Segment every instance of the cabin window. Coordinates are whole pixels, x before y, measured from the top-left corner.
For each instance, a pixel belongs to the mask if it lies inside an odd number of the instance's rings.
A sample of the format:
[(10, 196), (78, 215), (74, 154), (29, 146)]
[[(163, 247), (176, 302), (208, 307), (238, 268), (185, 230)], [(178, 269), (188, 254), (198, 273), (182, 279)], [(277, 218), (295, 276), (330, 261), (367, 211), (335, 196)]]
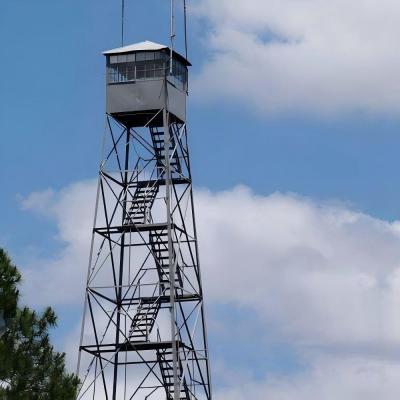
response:
[(136, 61), (145, 61), (146, 59), (146, 53), (144, 52), (137, 52), (136, 55)]
[(175, 59), (173, 59), (172, 71), (172, 75), (168, 74), (170, 75), (168, 79), (176, 86), (182, 90), (186, 90), (187, 82), (187, 68), (184, 64), (179, 61)]
[(187, 77), (187, 68), (184, 64), (173, 58), (172, 75), (170, 75), (169, 54), (163, 51), (154, 52), (150, 51), (125, 54), (111, 55), (108, 60), (108, 83), (118, 83), (139, 80), (145, 80), (158, 79), (163, 77), (166, 72), (169, 76), (169, 80), (176, 86), (181, 89), (186, 89)]

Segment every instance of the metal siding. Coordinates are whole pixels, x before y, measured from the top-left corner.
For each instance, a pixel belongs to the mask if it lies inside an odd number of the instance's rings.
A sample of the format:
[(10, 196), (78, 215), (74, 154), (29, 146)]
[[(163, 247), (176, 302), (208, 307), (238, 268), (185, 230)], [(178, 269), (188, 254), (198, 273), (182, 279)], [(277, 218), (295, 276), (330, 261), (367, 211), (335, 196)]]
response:
[[(113, 84), (107, 85), (107, 113), (111, 114), (140, 112), (152, 110), (159, 110), (164, 107), (163, 90), (164, 79), (158, 80), (149, 80), (137, 81), (130, 83)], [(170, 84), (168, 84), (168, 105), (169, 111), (184, 122), (186, 119), (185, 111), (186, 93), (179, 90)]]
[(178, 117), (182, 121), (186, 121), (186, 99), (187, 97), (186, 93), (178, 89), (172, 85), (168, 83), (168, 111)]

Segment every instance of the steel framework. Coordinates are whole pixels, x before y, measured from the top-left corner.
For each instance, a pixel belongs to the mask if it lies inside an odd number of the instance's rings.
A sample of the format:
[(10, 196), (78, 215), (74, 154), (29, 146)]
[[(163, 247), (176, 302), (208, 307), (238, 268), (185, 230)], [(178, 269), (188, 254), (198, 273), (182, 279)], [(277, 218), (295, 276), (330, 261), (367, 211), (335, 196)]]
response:
[(95, 215), (79, 352), (78, 373), (82, 379), (78, 399), (155, 399), (180, 400), (211, 399), (211, 387), (202, 289), (193, 199), (192, 184), (186, 122), (178, 121), (168, 110), (168, 83), (165, 77), (165, 107), (155, 112), (143, 127), (133, 127), (129, 120), (106, 114), (106, 130), (103, 159), (100, 165)]

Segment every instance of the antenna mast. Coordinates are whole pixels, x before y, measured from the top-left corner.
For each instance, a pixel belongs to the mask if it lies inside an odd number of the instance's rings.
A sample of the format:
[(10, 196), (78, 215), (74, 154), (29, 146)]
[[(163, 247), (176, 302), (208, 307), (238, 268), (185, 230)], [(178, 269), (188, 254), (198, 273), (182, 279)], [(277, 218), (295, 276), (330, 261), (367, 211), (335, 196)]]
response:
[(124, 45), (124, 30), (125, 6), (125, 0), (122, 0), (121, 7), (121, 47), (125, 46)]
[(187, 29), (187, 5), (186, 0), (183, 0), (184, 12), (184, 36), (185, 54), (185, 58), (188, 59), (188, 48)]
[(173, 65), (172, 60), (173, 62), (173, 56), (175, 35), (175, 2), (174, 0), (170, 0), (170, 73), (172, 76), (173, 69)]

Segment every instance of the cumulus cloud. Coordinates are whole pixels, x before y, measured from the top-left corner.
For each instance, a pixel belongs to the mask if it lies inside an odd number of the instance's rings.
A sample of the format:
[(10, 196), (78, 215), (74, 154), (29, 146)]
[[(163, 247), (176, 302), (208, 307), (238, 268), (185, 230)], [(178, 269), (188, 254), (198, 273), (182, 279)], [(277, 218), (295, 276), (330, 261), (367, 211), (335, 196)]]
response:
[(329, 115), (359, 111), (364, 112), (397, 115), (400, 105), (400, 81), (398, 73), (400, 62), (396, 39), (400, 33), (397, 17), (400, 12), (400, 4), (392, 0), (384, 0), (378, 3), (372, 0), (355, 0), (351, 2), (340, 0), (327, 1), (319, 0), (249, 0), (244, 2), (237, 0), (196, 0), (193, 14), (206, 20), (210, 29), (203, 40), (211, 55), (193, 85), (195, 94), (209, 101), (213, 98), (217, 101), (232, 99), (264, 113), (299, 113)]
[(397, 223), (388, 223), (351, 210), (342, 205), (319, 204), (310, 200), (291, 195), (275, 194), (266, 197), (256, 196), (244, 187), (229, 192), (213, 194), (209, 192), (198, 192), (199, 222), (203, 266), (207, 292), (215, 301), (232, 301), (255, 310), (269, 326), (278, 326), (280, 333), (304, 344), (318, 345), (351, 343), (361, 347), (373, 344), (379, 346), (383, 338), (389, 341), (398, 341), (400, 330), (398, 319), (392, 316), (400, 300), (398, 277), (400, 273), (400, 231)]
[[(74, 304), (83, 301), (83, 297), (85, 281), (85, 273), (88, 264), (91, 233), (94, 215), (95, 190), (96, 184), (91, 181), (76, 183), (58, 192), (50, 190), (32, 193), (22, 201), (23, 209), (37, 213), (53, 220), (57, 224), (58, 232), (58, 239), (63, 246), (61, 251), (49, 259), (33, 259), (30, 265), (24, 271), (24, 299), (36, 307), (51, 304), (57, 305)], [(48, 285), (49, 281), (55, 284)]]
[(236, 382), (228, 388), (218, 391), (215, 396), (217, 400), (242, 400), (253, 399), (284, 400), (308, 400), (312, 399), (329, 400), (345, 399), (350, 400), (374, 400), (378, 399), (395, 400), (400, 387), (398, 378), (400, 371), (400, 365), (396, 363), (353, 357), (338, 358), (332, 357), (323, 357), (315, 362), (311, 370), (291, 377), (284, 377), (271, 376), (261, 380), (251, 380), (238, 378), (230, 382)]
[[(208, 305), (224, 304), (248, 310), (270, 337), (278, 338), (299, 350), (310, 369), (305, 373), (287, 379), (271, 376), (257, 382), (248, 377), (243, 384), (231, 387), (218, 395), (221, 400), (228, 398), (238, 400), (249, 398), (265, 398), (264, 393), (269, 393), (268, 400), (319, 398), (329, 400), (334, 398), (328, 389), (338, 385), (336, 398), (353, 399), (388, 398), (386, 382), (393, 386), (398, 369), (400, 326), (397, 311), (400, 305), (400, 226), (398, 222), (388, 222), (356, 211), (341, 203), (322, 203), (290, 194), (275, 193), (268, 196), (258, 196), (245, 187), (238, 187), (228, 191), (215, 193), (205, 190), (197, 190), (195, 195), (202, 266), (206, 298)], [(23, 203), (24, 209), (39, 212), (55, 220), (64, 249), (52, 259), (34, 260), (25, 272), (25, 295), (31, 304), (57, 304), (80, 305), (86, 273), (96, 185), (94, 181), (74, 184), (59, 192), (32, 193)], [(246, 321), (243, 328), (251, 336), (251, 321)], [(376, 397), (362, 395), (368, 389), (370, 393), (380, 393)], [(255, 339), (262, 345), (262, 334)], [(223, 321), (219, 321), (218, 327), (223, 330)], [(54, 284), (46, 285), (50, 279)]]

